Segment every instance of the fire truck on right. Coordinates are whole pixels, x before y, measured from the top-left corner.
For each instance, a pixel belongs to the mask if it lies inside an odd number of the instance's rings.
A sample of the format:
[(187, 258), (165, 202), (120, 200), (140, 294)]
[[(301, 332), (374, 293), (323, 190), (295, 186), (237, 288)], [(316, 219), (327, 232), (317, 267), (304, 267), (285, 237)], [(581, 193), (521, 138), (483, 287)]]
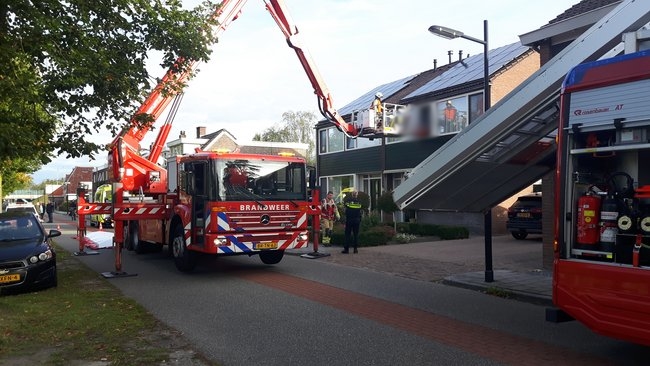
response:
[(561, 113), (558, 131), (557, 169), (555, 179), (555, 218), (553, 299), (556, 309), (547, 309), (547, 320), (556, 321), (576, 319), (600, 334), (650, 346), (650, 49), (578, 65), (567, 74), (561, 93)]

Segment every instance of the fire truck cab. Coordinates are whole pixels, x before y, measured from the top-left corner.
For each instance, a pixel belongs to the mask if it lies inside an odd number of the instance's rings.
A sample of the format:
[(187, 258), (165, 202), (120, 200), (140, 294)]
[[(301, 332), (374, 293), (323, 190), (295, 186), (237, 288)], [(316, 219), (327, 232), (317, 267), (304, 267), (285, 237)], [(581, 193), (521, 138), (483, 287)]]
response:
[(170, 208), (163, 218), (146, 218), (128, 221), (128, 233), (126, 237), (126, 248), (141, 253), (155, 248), (161, 249), (163, 245), (168, 245), (179, 271), (190, 271), (194, 268), (198, 253), (225, 255), (259, 255), (263, 263), (274, 264), (280, 262), (286, 249), (306, 247), (308, 241), (307, 218), (312, 212), (307, 190), (307, 167), (304, 159), (285, 155), (265, 155), (209, 152), (200, 152), (195, 154), (173, 157), (168, 160), (168, 172), (173, 173), (170, 177), (170, 192), (165, 198), (166, 206)]

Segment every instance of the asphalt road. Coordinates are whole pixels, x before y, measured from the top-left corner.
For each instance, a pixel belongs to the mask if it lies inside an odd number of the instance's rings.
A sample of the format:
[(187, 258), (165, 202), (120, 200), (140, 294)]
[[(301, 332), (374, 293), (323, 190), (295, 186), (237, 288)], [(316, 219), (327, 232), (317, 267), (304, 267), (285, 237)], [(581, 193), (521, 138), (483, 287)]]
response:
[[(184, 274), (177, 271), (172, 261), (164, 252), (144, 255), (124, 251), (123, 270), (136, 276), (110, 279), (125, 295), (138, 301), (160, 320), (179, 330), (205, 355), (225, 366), (238, 365), (520, 365), (624, 365), (645, 364), (650, 357), (650, 349), (598, 336), (577, 322), (554, 324), (544, 322), (544, 307), (423, 280), (402, 277), (372, 269), (352, 267), (329, 261), (306, 259), (296, 256), (286, 256), (280, 264), (273, 266), (263, 265), (258, 257), (205, 258), (194, 273)], [(76, 257), (99, 273), (114, 270), (114, 252), (108, 248), (98, 255)], [(74, 228), (63, 221), (61, 228), (64, 233), (57, 242), (69, 251), (77, 251)]]

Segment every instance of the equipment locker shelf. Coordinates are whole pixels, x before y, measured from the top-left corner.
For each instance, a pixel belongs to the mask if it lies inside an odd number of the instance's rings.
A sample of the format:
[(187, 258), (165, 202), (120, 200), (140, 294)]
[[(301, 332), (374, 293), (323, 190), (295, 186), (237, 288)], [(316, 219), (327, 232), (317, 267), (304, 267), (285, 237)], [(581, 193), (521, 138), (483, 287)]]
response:
[[(618, 121), (614, 124), (609, 123), (589, 126), (577, 125), (568, 128), (571, 149), (569, 151), (571, 163), (574, 169), (573, 200), (576, 205), (579, 197), (583, 195), (593, 186), (599, 186), (603, 190), (608, 173), (630, 170), (630, 156), (634, 162), (630, 176), (634, 179), (634, 188), (647, 183), (648, 174), (642, 163), (648, 156), (650, 148), (650, 120), (637, 120), (632, 122)], [(632, 258), (635, 244), (637, 240), (637, 234), (617, 233), (612, 250), (605, 250), (597, 246), (579, 245), (575, 239), (575, 232), (571, 250), (571, 257), (578, 259), (615, 263), (625, 265), (632, 265)], [(650, 260), (644, 257), (650, 257), (650, 234), (641, 236), (641, 265), (650, 265)], [(572, 219), (577, 222), (574, 211)]]

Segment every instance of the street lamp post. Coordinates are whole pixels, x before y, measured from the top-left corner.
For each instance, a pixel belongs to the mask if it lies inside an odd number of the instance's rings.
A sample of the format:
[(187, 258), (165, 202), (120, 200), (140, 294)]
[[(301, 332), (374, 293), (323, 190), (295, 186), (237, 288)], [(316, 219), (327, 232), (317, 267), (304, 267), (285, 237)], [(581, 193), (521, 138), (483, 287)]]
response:
[[(491, 107), (489, 75), (488, 42), (488, 21), (484, 19), (484, 35), (483, 40), (466, 35), (463, 32), (442, 26), (437, 25), (433, 25), (428, 28), (429, 32), (446, 39), (462, 38), (484, 45), (483, 57), (484, 79), (484, 111), (486, 111)], [(492, 225), (491, 208), (488, 208), (484, 213), (485, 247), (485, 282), (493, 282), (494, 278), (492, 262)]]

